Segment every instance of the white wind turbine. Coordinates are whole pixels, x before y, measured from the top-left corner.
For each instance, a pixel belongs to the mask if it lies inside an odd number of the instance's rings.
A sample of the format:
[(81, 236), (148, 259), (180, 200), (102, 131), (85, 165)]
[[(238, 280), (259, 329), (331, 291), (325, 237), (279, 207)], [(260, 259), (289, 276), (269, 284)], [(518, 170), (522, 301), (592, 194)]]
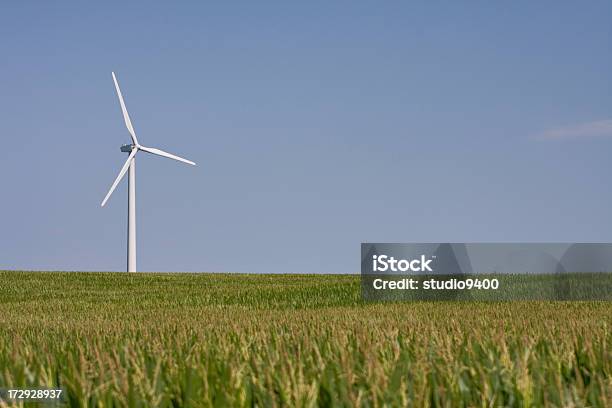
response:
[(127, 259), (127, 272), (136, 272), (136, 223), (135, 200), (135, 157), (138, 152), (142, 151), (180, 161), (192, 165), (196, 163), (158, 149), (146, 147), (139, 144), (129, 116), (114, 71), (112, 75), (126, 125), (132, 140), (132, 144), (122, 145), (120, 150), (129, 154), (128, 158), (101, 204), (103, 207), (129, 168), (128, 185), (128, 236)]

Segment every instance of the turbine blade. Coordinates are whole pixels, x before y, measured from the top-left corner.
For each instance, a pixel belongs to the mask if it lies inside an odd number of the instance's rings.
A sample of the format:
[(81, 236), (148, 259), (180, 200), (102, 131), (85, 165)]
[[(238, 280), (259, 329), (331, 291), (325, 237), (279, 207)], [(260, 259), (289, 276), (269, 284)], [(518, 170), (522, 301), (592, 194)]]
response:
[(136, 135), (134, 130), (128, 113), (125, 105), (119, 85), (114, 72), (112, 72), (112, 75), (119, 100), (124, 118), (125, 124), (131, 136), (132, 140), (135, 145), (138, 145)]
[(146, 147), (142, 146), (139, 146), (139, 149), (152, 154), (157, 155), (168, 158), (183, 162), (191, 165), (195, 165), (197, 164), (191, 161), (172, 154), (166, 152), (159, 149)]
[(128, 158), (122, 168), (118, 175), (107, 194), (101, 204), (102, 208), (104, 206), (111, 195), (122, 178), (125, 174), (138, 150), (137, 148), (134, 148), (128, 157)]

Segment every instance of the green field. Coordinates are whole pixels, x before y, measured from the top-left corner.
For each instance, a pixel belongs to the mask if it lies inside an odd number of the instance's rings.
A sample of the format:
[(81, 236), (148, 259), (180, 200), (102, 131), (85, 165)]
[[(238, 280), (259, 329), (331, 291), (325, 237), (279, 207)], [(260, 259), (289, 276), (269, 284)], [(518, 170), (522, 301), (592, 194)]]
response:
[(368, 304), (361, 301), (359, 276), (316, 275), (147, 274), (101, 273), (46, 273), (0, 272), (0, 388), (63, 387), (66, 401), (75, 406), (419, 406), (612, 406), (612, 302), (419, 302)]

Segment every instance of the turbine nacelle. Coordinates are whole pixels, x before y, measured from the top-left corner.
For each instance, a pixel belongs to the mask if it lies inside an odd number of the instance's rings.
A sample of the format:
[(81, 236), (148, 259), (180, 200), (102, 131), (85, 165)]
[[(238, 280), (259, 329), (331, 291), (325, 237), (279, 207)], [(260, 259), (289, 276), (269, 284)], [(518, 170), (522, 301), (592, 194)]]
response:
[(123, 144), (120, 148), (121, 152), (130, 153), (136, 146), (132, 144)]

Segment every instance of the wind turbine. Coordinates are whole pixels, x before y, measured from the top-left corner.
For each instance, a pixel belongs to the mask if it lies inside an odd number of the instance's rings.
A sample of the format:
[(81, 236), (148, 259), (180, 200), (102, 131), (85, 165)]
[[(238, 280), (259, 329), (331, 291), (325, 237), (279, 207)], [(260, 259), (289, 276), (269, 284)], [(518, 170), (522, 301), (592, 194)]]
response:
[(140, 145), (138, 141), (123, 99), (119, 85), (114, 72), (112, 72), (112, 76), (121, 107), (126, 127), (131, 137), (132, 143), (121, 145), (120, 151), (130, 154), (111, 187), (101, 204), (102, 208), (103, 207), (129, 168), (128, 185), (128, 231), (127, 254), (127, 272), (136, 272), (136, 225), (135, 196), (135, 157), (138, 152), (141, 151), (183, 162), (192, 165), (196, 164), (191, 161), (155, 148), (151, 148)]

